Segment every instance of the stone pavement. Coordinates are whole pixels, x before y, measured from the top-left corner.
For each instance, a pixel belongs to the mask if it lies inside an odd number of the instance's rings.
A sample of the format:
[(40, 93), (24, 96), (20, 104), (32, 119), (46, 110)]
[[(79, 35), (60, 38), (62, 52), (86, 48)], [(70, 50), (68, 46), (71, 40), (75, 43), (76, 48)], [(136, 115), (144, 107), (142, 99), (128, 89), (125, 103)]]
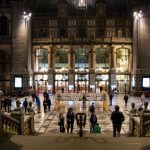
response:
[(9, 136), (0, 138), (0, 150), (99, 150), (97, 149), (104, 150), (150, 150), (150, 145), (149, 138), (135, 138), (137, 137), (129, 138), (116, 138), (91, 135), (85, 136), (81, 138), (75, 134), (72, 135), (68, 134), (54, 134), (56, 135), (46, 136)]
[[(61, 101), (60, 110), (56, 112), (54, 109), (55, 102), (54, 98), (55, 99), (54, 95), (50, 95), (52, 101), (52, 105), (51, 110), (52, 111), (44, 113), (43, 108), (43, 99), (42, 95), (40, 96), (41, 104), (41, 113), (37, 113), (36, 109), (36, 105), (37, 104), (33, 103), (33, 107), (35, 111), (35, 129), (39, 134), (50, 135), (54, 133), (59, 133), (59, 128), (57, 124), (58, 122), (58, 117), (61, 111), (65, 117), (69, 107), (73, 107), (75, 113), (80, 112), (85, 112), (87, 115), (86, 125), (84, 129), (84, 133), (87, 134), (91, 133), (90, 132), (89, 115), (89, 111), (88, 109), (91, 103), (94, 102), (96, 107), (96, 114), (98, 119), (98, 123), (99, 123), (102, 130), (101, 136), (102, 135), (103, 136), (112, 137), (112, 126), (110, 118), (111, 113), (114, 109), (114, 107), (117, 103), (120, 107), (120, 111), (122, 111), (123, 112), (125, 116), (125, 120), (123, 123), (121, 132), (121, 136), (125, 136), (128, 132), (129, 128), (129, 112), (131, 108), (131, 102), (135, 102), (137, 109), (141, 104), (140, 98), (136, 97), (129, 96), (129, 99), (127, 109), (125, 108), (124, 103), (123, 96), (125, 95), (118, 94), (113, 97), (113, 105), (108, 108), (111, 109), (107, 112), (103, 112), (102, 107), (102, 101), (87, 101), (86, 104), (86, 109), (83, 109), (82, 105), (82, 101)], [(78, 133), (78, 128), (75, 121), (73, 134), (74, 133)], [(15, 101), (14, 100), (12, 107), (12, 109), (16, 107), (15, 105)], [(28, 101), (32, 101), (32, 97), (28, 97)], [(21, 103), (23, 103), (24, 99), (23, 97), (21, 100), (20, 98)], [(149, 101), (149, 99), (145, 99), (148, 101)], [(149, 108), (150, 110), (150, 106), (149, 104)]]

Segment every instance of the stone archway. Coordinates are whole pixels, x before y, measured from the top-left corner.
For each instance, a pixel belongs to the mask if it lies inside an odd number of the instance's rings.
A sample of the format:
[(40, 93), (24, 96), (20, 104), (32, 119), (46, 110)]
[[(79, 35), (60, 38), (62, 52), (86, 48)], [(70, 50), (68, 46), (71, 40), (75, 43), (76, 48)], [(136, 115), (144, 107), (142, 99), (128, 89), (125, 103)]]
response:
[(6, 51), (2, 49), (0, 49), (0, 91), (7, 91), (6, 93), (10, 92), (10, 77), (11, 65), (10, 65), (11, 63), (10, 54)]

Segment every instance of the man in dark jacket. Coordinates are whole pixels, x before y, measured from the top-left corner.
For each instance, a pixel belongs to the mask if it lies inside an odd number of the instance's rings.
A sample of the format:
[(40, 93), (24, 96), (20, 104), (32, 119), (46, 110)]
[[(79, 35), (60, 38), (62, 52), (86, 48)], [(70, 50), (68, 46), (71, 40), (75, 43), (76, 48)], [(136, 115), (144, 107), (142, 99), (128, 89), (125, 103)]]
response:
[(120, 133), (123, 120), (124, 122), (124, 117), (123, 113), (119, 111), (119, 107), (117, 104), (115, 107), (115, 111), (112, 112), (111, 117), (112, 122), (113, 126), (113, 137), (116, 137), (116, 132), (117, 134), (117, 136), (120, 137)]
[(73, 132), (73, 128), (75, 115), (74, 116), (73, 109), (71, 108), (69, 108), (66, 116), (67, 120), (67, 133), (69, 133), (69, 129), (71, 128), (71, 134)]
[(28, 102), (26, 97), (25, 100), (23, 103), (24, 108), (25, 110), (25, 114), (28, 106)]

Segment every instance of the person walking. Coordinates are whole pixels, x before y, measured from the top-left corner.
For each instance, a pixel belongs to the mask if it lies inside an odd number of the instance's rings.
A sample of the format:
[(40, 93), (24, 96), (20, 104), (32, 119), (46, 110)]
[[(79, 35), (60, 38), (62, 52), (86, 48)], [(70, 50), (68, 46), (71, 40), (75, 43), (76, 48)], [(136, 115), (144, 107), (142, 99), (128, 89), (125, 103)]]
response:
[(141, 98), (142, 106), (144, 104), (145, 100), (145, 95), (146, 94), (142, 93)]
[(128, 99), (128, 95), (126, 93), (124, 97), (125, 104), (125, 108), (127, 108)]
[(36, 95), (35, 96), (37, 109), (37, 113), (40, 113), (40, 107), (41, 105), (39, 97)]
[(47, 100), (48, 111), (50, 112), (51, 105), (51, 101), (50, 96)]
[(84, 110), (86, 107), (86, 101), (87, 99), (85, 93), (82, 98), (83, 108)]
[(46, 113), (47, 107), (47, 99), (45, 95), (43, 102), (44, 112), (45, 113)]
[(66, 116), (67, 120), (67, 133), (69, 133), (69, 129), (71, 128), (71, 129), (70, 133), (74, 132), (73, 131), (74, 120), (75, 116), (73, 112), (73, 109), (71, 108), (69, 108)]
[(26, 97), (23, 103), (23, 106), (25, 110), (25, 114), (28, 106), (28, 102)]
[(109, 97), (110, 103), (110, 107), (112, 105), (113, 93), (112, 89), (111, 91), (110, 89)]
[(119, 111), (119, 107), (117, 104), (115, 107), (115, 111), (112, 112), (111, 117), (113, 128), (113, 137), (116, 137), (117, 134), (117, 137), (120, 137), (120, 133), (123, 120), (124, 122), (124, 117), (123, 113)]
[(63, 113), (60, 113), (59, 117), (59, 121), (58, 124), (60, 127), (60, 132), (64, 133), (65, 132), (64, 123), (65, 117), (64, 119)]
[(93, 133), (94, 132), (94, 128), (97, 123), (97, 118), (95, 114), (95, 113), (94, 111), (91, 115), (90, 120), (90, 125), (91, 123), (90, 129), (90, 133)]
[(94, 103), (93, 101), (92, 104), (89, 108), (89, 110), (91, 114), (95, 112), (95, 108)]

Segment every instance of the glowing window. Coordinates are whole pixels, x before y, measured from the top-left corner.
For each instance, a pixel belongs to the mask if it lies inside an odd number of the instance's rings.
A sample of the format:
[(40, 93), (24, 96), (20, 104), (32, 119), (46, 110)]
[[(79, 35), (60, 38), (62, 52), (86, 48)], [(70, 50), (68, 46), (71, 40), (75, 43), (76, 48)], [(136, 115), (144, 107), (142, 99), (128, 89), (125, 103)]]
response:
[(86, 0), (79, 0), (78, 2), (78, 6), (81, 7), (85, 7), (86, 5)]

